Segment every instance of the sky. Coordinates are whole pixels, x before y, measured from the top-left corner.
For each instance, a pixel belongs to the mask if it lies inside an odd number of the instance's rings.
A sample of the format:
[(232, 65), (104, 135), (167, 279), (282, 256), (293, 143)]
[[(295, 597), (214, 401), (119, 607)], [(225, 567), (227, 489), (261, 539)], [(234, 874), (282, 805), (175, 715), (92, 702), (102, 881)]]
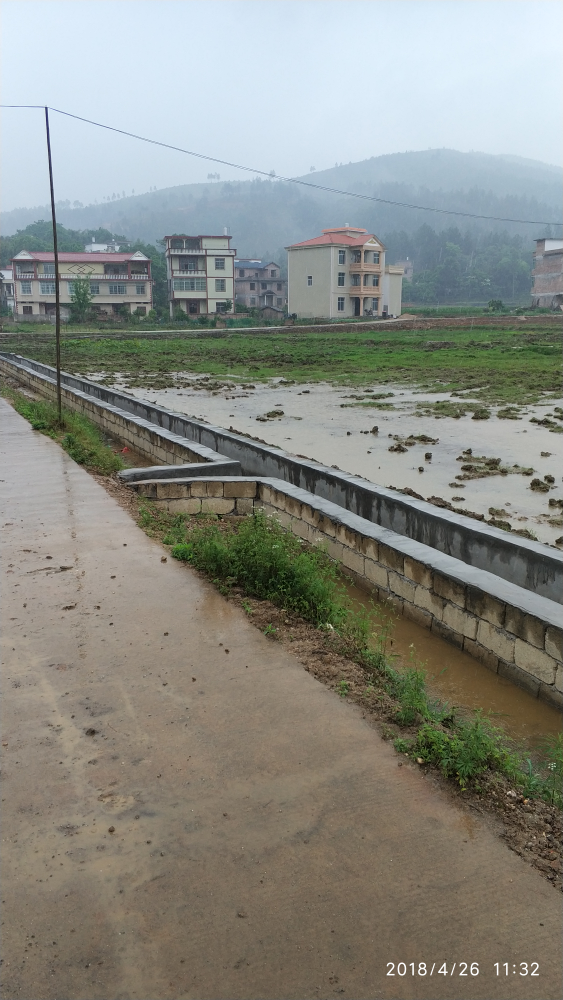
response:
[[(290, 177), (387, 153), (442, 147), (517, 155), (561, 166), (563, 8), (559, 0), (302, 0), (14, 0), (3, 0), (1, 7), (1, 104), (44, 104), (109, 125), (221, 159)], [(207, 180), (209, 173), (220, 173), (221, 180), (249, 178), (238, 170), (155, 147), (51, 112), (51, 128), (56, 199), (87, 204), (112, 197)], [(2, 111), (1, 197), (3, 210), (47, 204), (49, 196), (43, 111), (10, 109)]]

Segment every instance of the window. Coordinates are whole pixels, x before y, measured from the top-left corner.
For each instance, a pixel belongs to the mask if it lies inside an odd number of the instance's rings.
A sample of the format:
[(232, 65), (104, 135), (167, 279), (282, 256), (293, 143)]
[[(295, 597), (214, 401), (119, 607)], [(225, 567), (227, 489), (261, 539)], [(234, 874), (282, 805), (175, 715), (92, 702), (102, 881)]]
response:
[(256, 283), (251, 281), (249, 286), (251, 291), (255, 290), (256, 286)]
[(262, 282), (261, 284), (261, 288), (262, 290), (266, 290), (267, 288), (267, 284), (266, 282)]
[(185, 249), (190, 250), (197, 250), (201, 249), (201, 241), (196, 238), (187, 238), (185, 241)]
[(307, 284), (309, 287), (313, 285), (313, 279), (312, 275), (308, 275), (307, 280)]
[(23, 305), (22, 310), (23, 314), (28, 315), (32, 314), (33, 313), (33, 309), (31, 305)]
[(375, 264), (379, 264), (380, 262), (380, 252), (374, 252), (373, 255), (373, 263)]
[(99, 295), (100, 293), (100, 287), (99, 283), (90, 283), (90, 294), (93, 295)]
[(40, 281), (40, 291), (41, 295), (56, 295), (56, 283), (54, 282)]
[(353, 263), (360, 263), (361, 261), (361, 251), (354, 251), (352, 252), (352, 256), (351, 258)]
[(338, 297), (337, 304), (338, 311), (340, 312), (344, 311), (345, 305), (345, 298), (343, 297)]
[(225, 258), (216, 257), (215, 260), (215, 269), (218, 270), (225, 270)]
[(277, 289), (277, 291), (282, 291), (282, 283), (277, 283), (276, 287)]
[(215, 291), (218, 292), (225, 292), (226, 288), (226, 280), (224, 279), (215, 279)]
[(344, 286), (345, 284), (345, 272), (338, 272), (338, 277), (337, 282), (338, 286)]
[(276, 299), (276, 304), (278, 308), (281, 308), (283, 304), (282, 300), (283, 299), (279, 297), (277, 298)]
[(244, 279), (245, 273), (244, 269), (239, 269), (239, 277)]
[(145, 284), (136, 284), (136, 294), (139, 295), (145, 295)]
[(359, 286), (360, 284), (360, 275), (358, 274), (352, 274), (351, 277), (351, 282), (352, 286)]
[(170, 242), (170, 247), (173, 249), (183, 249), (184, 247), (184, 241), (180, 239), (172, 239)]
[(256, 298), (254, 297), (250, 297), (250, 302), (251, 306), (254, 306), (256, 303)]
[(338, 264), (341, 265), (345, 264), (346, 260), (346, 255), (345, 250), (339, 250), (338, 253)]
[(274, 270), (273, 269), (270, 273), (270, 275), (272, 278), (276, 278), (277, 276), (277, 272)]
[(146, 307), (144, 306), (138, 306), (135, 311), (137, 315), (146, 315)]
[(17, 270), (18, 276), (23, 275), (34, 274), (34, 268), (32, 262), (28, 263), (17, 264)]
[(32, 290), (30, 281), (21, 281), (21, 295), (31, 295)]
[(44, 275), (45, 274), (54, 275), (55, 273), (55, 265), (46, 263), (43, 266)]
[(203, 278), (195, 278), (193, 279), (177, 279), (173, 280), (173, 291), (206, 291), (206, 280)]
[(373, 312), (377, 313), (378, 311), (378, 306), (379, 302), (378, 298), (373, 298), (372, 301), (372, 308)]
[(117, 284), (109, 283), (109, 293), (116, 295), (126, 295), (126, 284)]

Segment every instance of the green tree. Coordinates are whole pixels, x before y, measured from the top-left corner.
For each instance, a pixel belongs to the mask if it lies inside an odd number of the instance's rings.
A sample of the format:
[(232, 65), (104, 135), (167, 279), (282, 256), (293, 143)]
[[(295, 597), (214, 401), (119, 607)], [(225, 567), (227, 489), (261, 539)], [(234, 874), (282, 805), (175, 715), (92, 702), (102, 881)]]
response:
[(92, 301), (92, 294), (90, 290), (90, 280), (82, 277), (73, 282), (73, 291), (71, 295), (71, 320), (80, 324), (86, 320), (90, 312)]

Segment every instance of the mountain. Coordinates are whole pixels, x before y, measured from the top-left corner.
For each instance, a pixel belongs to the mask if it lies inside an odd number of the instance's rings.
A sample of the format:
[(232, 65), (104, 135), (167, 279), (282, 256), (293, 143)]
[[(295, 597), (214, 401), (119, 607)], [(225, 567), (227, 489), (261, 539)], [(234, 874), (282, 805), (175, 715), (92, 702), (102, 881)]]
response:
[[(106, 229), (150, 244), (173, 232), (202, 233), (229, 231), (240, 256), (278, 256), (281, 247), (310, 237), (324, 228), (349, 222), (380, 234), (391, 231), (412, 234), (424, 223), (439, 231), (454, 227), (477, 234), (503, 230), (510, 235), (520, 235), (528, 241), (548, 233), (543, 225), (526, 225), (455, 216), (453, 212), (548, 222), (561, 218), (561, 184), (563, 172), (559, 167), (517, 157), (440, 149), (378, 156), (358, 163), (342, 164), (298, 178), (304, 185), (273, 179), (183, 185), (94, 205), (73, 208), (68, 201), (57, 204), (58, 222), (74, 230)], [(14, 210), (0, 214), (0, 229), (7, 236), (37, 220), (50, 218), (48, 205)], [(439, 209), (443, 214), (329, 193), (305, 185), (311, 184), (331, 187), (346, 192)]]

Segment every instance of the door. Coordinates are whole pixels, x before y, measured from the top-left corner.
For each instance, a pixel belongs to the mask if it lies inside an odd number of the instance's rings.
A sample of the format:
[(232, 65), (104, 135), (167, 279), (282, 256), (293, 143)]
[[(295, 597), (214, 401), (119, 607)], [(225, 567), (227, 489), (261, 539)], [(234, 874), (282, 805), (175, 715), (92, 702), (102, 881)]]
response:
[(359, 297), (354, 298), (354, 315), (356, 316), (360, 316), (361, 314), (361, 301)]

